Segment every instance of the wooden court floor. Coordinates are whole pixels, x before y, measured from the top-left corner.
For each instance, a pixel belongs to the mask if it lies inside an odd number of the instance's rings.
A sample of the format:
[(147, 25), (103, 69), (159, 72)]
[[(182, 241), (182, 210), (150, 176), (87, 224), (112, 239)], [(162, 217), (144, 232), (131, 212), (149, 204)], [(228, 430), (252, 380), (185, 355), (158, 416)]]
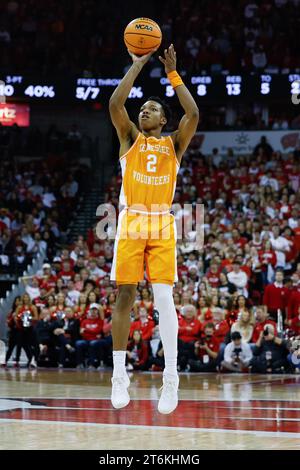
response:
[(39, 370), (29, 371), (24, 369), (18, 370), (0, 370), (0, 449), (152, 449), (198, 449), (300, 449), (300, 377), (295, 375), (282, 375), (180, 374), (180, 403), (176, 411), (168, 416), (160, 415), (157, 410), (161, 373), (131, 373), (131, 403), (123, 410), (113, 410), (109, 399), (111, 372)]

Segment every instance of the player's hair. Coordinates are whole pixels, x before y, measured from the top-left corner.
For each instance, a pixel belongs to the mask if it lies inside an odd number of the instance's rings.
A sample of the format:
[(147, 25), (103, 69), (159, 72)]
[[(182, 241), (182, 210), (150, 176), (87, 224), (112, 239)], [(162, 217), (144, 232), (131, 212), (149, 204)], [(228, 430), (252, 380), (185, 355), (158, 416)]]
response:
[(160, 104), (163, 109), (165, 117), (166, 117), (168, 123), (170, 121), (172, 113), (171, 114), (171, 109), (168, 104), (159, 97), (157, 96), (151, 96), (145, 101), (154, 101)]

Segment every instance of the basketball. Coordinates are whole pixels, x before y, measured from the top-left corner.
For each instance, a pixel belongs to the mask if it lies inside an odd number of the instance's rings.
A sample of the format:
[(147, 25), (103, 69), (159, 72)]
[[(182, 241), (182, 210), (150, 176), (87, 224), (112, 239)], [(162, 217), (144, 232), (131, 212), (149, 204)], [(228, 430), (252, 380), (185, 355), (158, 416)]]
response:
[(124, 38), (125, 44), (128, 50), (134, 54), (139, 56), (144, 55), (150, 52), (161, 44), (162, 37), (162, 33), (160, 28), (158, 24), (152, 20), (147, 18), (138, 18), (133, 20), (129, 23), (125, 29), (124, 34)]

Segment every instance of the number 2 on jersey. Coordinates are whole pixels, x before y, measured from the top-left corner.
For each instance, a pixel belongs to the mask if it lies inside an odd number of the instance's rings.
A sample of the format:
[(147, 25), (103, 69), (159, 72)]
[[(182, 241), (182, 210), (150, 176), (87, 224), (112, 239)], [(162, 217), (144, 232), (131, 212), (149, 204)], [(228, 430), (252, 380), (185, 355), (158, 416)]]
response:
[(151, 154), (147, 156), (147, 161), (148, 159), (147, 166), (147, 172), (156, 172), (157, 156), (155, 155), (151, 155)]

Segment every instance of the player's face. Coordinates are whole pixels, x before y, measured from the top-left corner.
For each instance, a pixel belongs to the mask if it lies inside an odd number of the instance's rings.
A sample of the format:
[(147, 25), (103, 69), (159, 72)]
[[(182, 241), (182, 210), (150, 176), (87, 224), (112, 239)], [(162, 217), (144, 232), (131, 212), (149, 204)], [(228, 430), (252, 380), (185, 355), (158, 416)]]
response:
[(150, 131), (148, 130), (156, 129), (163, 126), (166, 122), (166, 117), (165, 119), (162, 106), (158, 103), (154, 101), (148, 101), (143, 104), (140, 110), (139, 117), (139, 125), (141, 130)]

